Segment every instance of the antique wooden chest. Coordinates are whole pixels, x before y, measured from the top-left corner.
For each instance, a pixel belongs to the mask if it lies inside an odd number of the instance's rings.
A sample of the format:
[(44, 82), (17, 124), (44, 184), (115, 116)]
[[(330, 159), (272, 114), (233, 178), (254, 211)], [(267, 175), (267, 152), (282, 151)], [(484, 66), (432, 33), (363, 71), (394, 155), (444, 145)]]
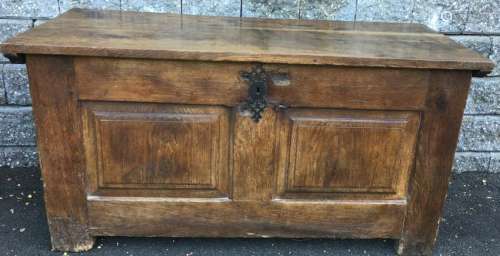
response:
[(435, 240), (471, 76), (487, 74), (494, 66), (490, 61), (422, 25), (412, 24), (362, 23), (188, 16), (74, 9), (2, 44), (2, 52), (14, 62), (27, 62), (36, 123), (38, 147), (45, 189), (46, 209), (53, 247), (58, 250), (80, 251), (90, 249), (96, 236), (257, 237), (389, 238), (399, 240), (397, 251), (402, 255), (430, 255)]

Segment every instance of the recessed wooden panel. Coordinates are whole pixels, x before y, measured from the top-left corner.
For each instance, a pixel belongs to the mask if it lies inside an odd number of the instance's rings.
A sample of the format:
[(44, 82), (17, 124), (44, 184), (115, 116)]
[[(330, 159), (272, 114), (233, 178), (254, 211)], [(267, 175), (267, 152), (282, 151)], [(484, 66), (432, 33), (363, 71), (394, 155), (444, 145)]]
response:
[[(95, 140), (95, 146), (93, 150), (88, 150), (88, 158), (95, 161), (95, 165), (89, 165), (89, 171), (95, 191), (114, 194), (127, 195), (135, 195), (142, 194), (140, 190), (172, 190), (171, 195), (176, 195), (175, 191), (195, 190), (194, 194), (200, 195), (200, 191), (217, 191), (224, 194), (227, 189), (228, 165), (227, 161), (228, 149), (227, 113), (223, 108), (213, 107), (196, 107), (132, 103), (128, 104), (106, 103), (86, 104), (87, 108), (86, 116), (88, 125), (87, 141)], [(92, 148), (92, 143), (87, 145)]]
[(282, 116), (281, 129), (281, 158), (279, 170), (278, 186), (279, 193), (285, 196), (295, 196), (312, 198), (320, 196), (335, 196), (335, 194), (344, 194), (343, 196), (355, 196), (361, 194), (376, 197), (402, 197), (406, 194), (406, 190), (409, 171), (413, 164), (415, 142), (419, 120), (419, 113), (407, 112), (313, 110), (292, 110)]

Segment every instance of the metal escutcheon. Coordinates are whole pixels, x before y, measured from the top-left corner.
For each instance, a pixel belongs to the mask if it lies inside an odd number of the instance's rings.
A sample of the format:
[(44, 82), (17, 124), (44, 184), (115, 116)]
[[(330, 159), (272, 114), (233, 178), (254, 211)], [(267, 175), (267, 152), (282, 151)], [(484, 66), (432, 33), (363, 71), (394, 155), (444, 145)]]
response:
[(259, 64), (254, 66), (251, 71), (247, 72), (245, 71), (241, 72), (242, 79), (246, 81), (249, 85), (248, 92), (248, 96), (247, 100), (243, 104), (242, 109), (250, 112), (252, 120), (258, 123), (262, 117), (262, 114), (268, 105), (267, 94), (267, 90), (268, 76), (262, 66)]

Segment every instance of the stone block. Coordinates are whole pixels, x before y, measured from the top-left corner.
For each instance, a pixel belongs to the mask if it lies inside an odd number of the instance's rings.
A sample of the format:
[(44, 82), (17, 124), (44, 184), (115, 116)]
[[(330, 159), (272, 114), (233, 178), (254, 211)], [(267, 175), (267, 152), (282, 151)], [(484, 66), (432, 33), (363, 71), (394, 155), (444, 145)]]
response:
[(468, 10), (469, 8), (468, 0), (414, 0), (414, 7), (412, 13), (412, 21), (418, 23), (422, 23), (433, 29), (444, 32), (463, 32), (467, 21)]
[(15, 35), (22, 32), (32, 28), (33, 24), (32, 20), (27, 20), (5, 19), (0, 19), (0, 42), (2, 42)]
[(99, 9), (120, 10), (121, 5), (120, 0), (59, 0), (59, 5), (61, 13), (67, 11), (72, 8), (86, 8)]
[(489, 58), (492, 53), (492, 38), (488, 36), (450, 36), (450, 38), (466, 47), (474, 50), (478, 52), (483, 55), (483, 56)]
[(295, 19), (299, 18), (299, 0), (244, 0), (242, 8), (242, 17), (255, 17), (272, 18), (276, 18)]
[(8, 166), (12, 168), (25, 167), (35, 167), (39, 165), (38, 156), (37, 151), (35, 147), (0, 147), (0, 167)]
[(135, 11), (146, 12), (167, 13), (172, 13), (181, 14), (181, 0), (122, 0), (121, 5), (121, 9), (125, 11)]
[(500, 173), (500, 152), (495, 152), (497, 153), (492, 153), (492, 154), (489, 167), (489, 172), (498, 173)]
[(31, 107), (22, 107), (4, 106), (0, 106), (0, 146), (35, 146), (35, 132), (33, 120)]
[[(5, 89), (4, 84), (0, 79), (0, 105), (6, 104), (7, 103)], [(0, 64), (0, 74), (2, 73), (4, 66), (4, 64)]]
[(241, 0), (183, 0), (182, 10), (183, 14), (198, 15), (226, 16), (231, 16), (240, 17)]
[(27, 17), (31, 18), (42, 17), (56, 17), (59, 13), (58, 0), (1, 0), (0, 3), (0, 16), (9, 17)]
[(357, 7), (356, 20), (361, 21), (379, 21), (402, 22), (409, 22), (412, 18), (413, 0), (359, 0)]
[(474, 152), (457, 152), (455, 155), (453, 168), (453, 172), (458, 173), (469, 171), (485, 172), (489, 171), (489, 167), (491, 158), (491, 154), (486, 152), (482, 152), (478, 153)]
[(500, 33), (500, 0), (467, 0), (469, 11), (467, 22), (465, 28), (465, 32), (480, 33)]
[(300, 9), (300, 19), (336, 20), (353, 21), (355, 16), (356, 10), (356, 0), (301, 0)]
[(461, 130), (457, 150), (462, 152), (469, 151), (500, 151), (500, 115), (488, 115), (482, 116), (472, 115), (474, 116), (467, 115), (463, 117)]
[(468, 96), (467, 103), (465, 111), (466, 114), (500, 114), (500, 77), (487, 77), (485, 78), (473, 78), (471, 88)]
[(496, 66), (492, 72), (492, 73), (488, 74), (491, 76), (500, 76), (500, 36), (496, 36), (492, 37), (492, 51), (490, 57), (496, 64)]
[[(3, 42), (9, 38), (21, 32), (25, 31), (29, 29), (33, 26), (33, 24), (32, 20), (26, 20), (4, 19), (0, 19), (0, 42)], [(0, 56), (0, 62), (7, 63), (8, 59), (4, 57), (1, 53)]]
[(31, 99), (29, 89), (27, 70), (25, 65), (11, 64), (5, 64), (3, 69), (2, 76), (6, 93), (7, 104), (20, 105), (31, 105)]

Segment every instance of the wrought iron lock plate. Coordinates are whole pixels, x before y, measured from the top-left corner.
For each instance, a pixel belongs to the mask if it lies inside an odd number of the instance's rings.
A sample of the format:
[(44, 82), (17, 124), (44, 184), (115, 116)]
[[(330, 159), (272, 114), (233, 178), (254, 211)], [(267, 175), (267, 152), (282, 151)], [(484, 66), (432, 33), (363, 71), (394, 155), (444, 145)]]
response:
[(243, 109), (251, 113), (251, 118), (257, 123), (262, 118), (262, 114), (265, 109), (268, 105), (268, 102), (266, 98), (267, 94), (267, 90), (268, 76), (262, 66), (259, 64), (254, 66), (251, 71), (247, 72), (241, 72), (241, 76), (249, 85), (248, 92), (248, 96), (247, 100), (243, 103)]

